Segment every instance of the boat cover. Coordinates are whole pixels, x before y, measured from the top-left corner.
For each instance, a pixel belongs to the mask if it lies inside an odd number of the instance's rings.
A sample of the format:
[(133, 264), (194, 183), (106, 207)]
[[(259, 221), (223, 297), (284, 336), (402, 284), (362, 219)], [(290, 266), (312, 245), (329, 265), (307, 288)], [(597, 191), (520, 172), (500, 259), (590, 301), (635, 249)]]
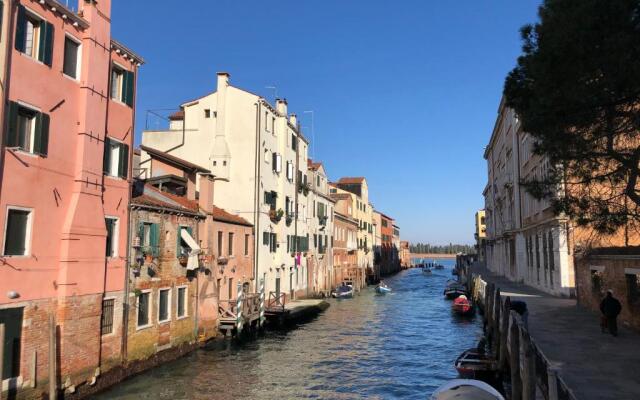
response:
[(505, 400), (503, 396), (491, 386), (484, 382), (476, 380), (464, 379), (455, 379), (446, 383), (437, 389), (430, 398), (432, 400)]

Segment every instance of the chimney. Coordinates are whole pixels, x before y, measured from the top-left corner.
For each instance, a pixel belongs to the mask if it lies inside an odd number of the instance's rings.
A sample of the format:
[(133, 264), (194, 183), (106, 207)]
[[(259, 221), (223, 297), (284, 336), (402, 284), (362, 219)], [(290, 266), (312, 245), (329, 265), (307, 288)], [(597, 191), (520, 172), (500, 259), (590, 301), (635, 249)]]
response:
[(277, 99), (276, 102), (276, 109), (279, 114), (286, 117), (287, 115), (287, 110), (288, 106), (287, 101), (286, 99)]
[(214, 186), (214, 176), (209, 174), (200, 174), (199, 177), (199, 197), (198, 201), (199, 207), (203, 210), (208, 213), (212, 213)]
[(229, 84), (229, 74), (225, 72), (219, 72), (217, 75), (217, 89), (216, 94), (217, 98), (216, 123), (214, 140), (210, 158), (211, 162), (210, 169), (214, 175), (220, 179), (228, 181), (230, 176), (230, 170), (231, 154), (226, 139), (226, 116), (227, 106), (226, 97)]
[(295, 114), (291, 114), (289, 117), (289, 122), (297, 129), (298, 129), (297, 120), (297, 115)]

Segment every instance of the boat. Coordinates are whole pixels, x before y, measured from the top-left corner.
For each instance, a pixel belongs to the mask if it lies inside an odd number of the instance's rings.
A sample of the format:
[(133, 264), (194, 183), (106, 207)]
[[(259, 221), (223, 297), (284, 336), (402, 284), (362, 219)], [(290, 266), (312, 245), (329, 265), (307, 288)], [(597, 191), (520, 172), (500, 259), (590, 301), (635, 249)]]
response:
[(465, 286), (458, 282), (453, 280), (449, 280), (445, 288), (443, 293), (446, 298), (450, 299), (454, 299), (461, 295), (466, 295), (467, 293)]
[(466, 379), (475, 379), (487, 382), (491, 382), (495, 381), (497, 374), (497, 362), (491, 358), (491, 356), (483, 352), (478, 351), (478, 348), (472, 348), (463, 352), (455, 361), (455, 367), (460, 377)]
[(454, 379), (442, 385), (434, 392), (430, 398), (432, 400), (505, 400), (503, 396), (495, 389), (486, 383), (478, 380), (464, 379)]
[(341, 286), (337, 287), (337, 289), (331, 295), (335, 298), (352, 298), (354, 293), (352, 285), (346, 284), (343, 283)]
[(473, 313), (473, 306), (472, 302), (468, 299), (466, 295), (463, 294), (454, 299), (452, 306), (452, 310), (457, 314), (462, 315), (469, 315)]
[(441, 264), (437, 264), (433, 267), (437, 270), (441, 270), (444, 269), (444, 266)]
[(375, 290), (379, 294), (384, 294), (391, 293), (392, 291), (392, 289), (385, 285), (378, 285)]
[(431, 269), (426, 267), (422, 269), (422, 272), (427, 275), (431, 275), (432, 273)]

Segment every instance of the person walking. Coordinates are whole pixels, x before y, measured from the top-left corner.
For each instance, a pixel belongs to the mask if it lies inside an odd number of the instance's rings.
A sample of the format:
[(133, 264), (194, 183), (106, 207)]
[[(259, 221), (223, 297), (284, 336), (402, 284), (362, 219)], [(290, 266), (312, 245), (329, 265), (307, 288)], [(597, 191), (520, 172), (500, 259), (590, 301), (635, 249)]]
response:
[(617, 326), (617, 317), (621, 311), (621, 303), (613, 296), (613, 292), (610, 288), (607, 292), (606, 297), (601, 301), (600, 308), (601, 312), (606, 320), (606, 325), (609, 331), (614, 337), (617, 336), (618, 331)]

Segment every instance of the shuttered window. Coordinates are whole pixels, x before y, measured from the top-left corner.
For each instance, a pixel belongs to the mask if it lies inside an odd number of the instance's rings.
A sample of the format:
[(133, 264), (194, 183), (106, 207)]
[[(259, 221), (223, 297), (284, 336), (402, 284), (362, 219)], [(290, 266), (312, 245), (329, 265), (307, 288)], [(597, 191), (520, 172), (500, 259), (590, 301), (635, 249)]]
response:
[(114, 65), (112, 68), (111, 79), (111, 91), (110, 89), (111, 98), (127, 105), (132, 108), (134, 101), (135, 75), (133, 72), (125, 70), (124, 69)]
[(4, 249), (3, 254), (6, 256), (24, 256), (29, 254), (28, 241), (31, 228), (31, 211), (19, 209), (9, 209), (7, 215)]
[(46, 157), (48, 154), (49, 130), (50, 120), (49, 115), (28, 108), (14, 102), (9, 102), (8, 107), (8, 115), (6, 135), (6, 146), (12, 148), (18, 148), (24, 151)]
[(105, 139), (103, 162), (103, 172), (107, 175), (127, 179), (128, 175), (129, 147), (127, 144), (116, 141), (107, 137)]
[(143, 251), (147, 254), (150, 254), (155, 257), (159, 256), (160, 252), (159, 241), (159, 225), (155, 223), (141, 222), (138, 227), (138, 233)]
[(188, 245), (182, 238), (181, 231), (186, 230), (193, 238), (192, 232), (192, 228), (187, 226), (180, 226), (177, 231), (177, 248), (176, 253), (177, 257), (188, 256), (191, 249)]
[(277, 250), (277, 237), (276, 233), (271, 233), (270, 236), (270, 251), (271, 253), (275, 253)]
[(18, 9), (18, 14), (16, 30), (15, 47), (17, 51), (21, 52), (37, 60), (50, 67), (52, 64), (54, 33), (55, 29), (53, 24), (43, 20), (31, 13), (23, 6), (19, 4)]

